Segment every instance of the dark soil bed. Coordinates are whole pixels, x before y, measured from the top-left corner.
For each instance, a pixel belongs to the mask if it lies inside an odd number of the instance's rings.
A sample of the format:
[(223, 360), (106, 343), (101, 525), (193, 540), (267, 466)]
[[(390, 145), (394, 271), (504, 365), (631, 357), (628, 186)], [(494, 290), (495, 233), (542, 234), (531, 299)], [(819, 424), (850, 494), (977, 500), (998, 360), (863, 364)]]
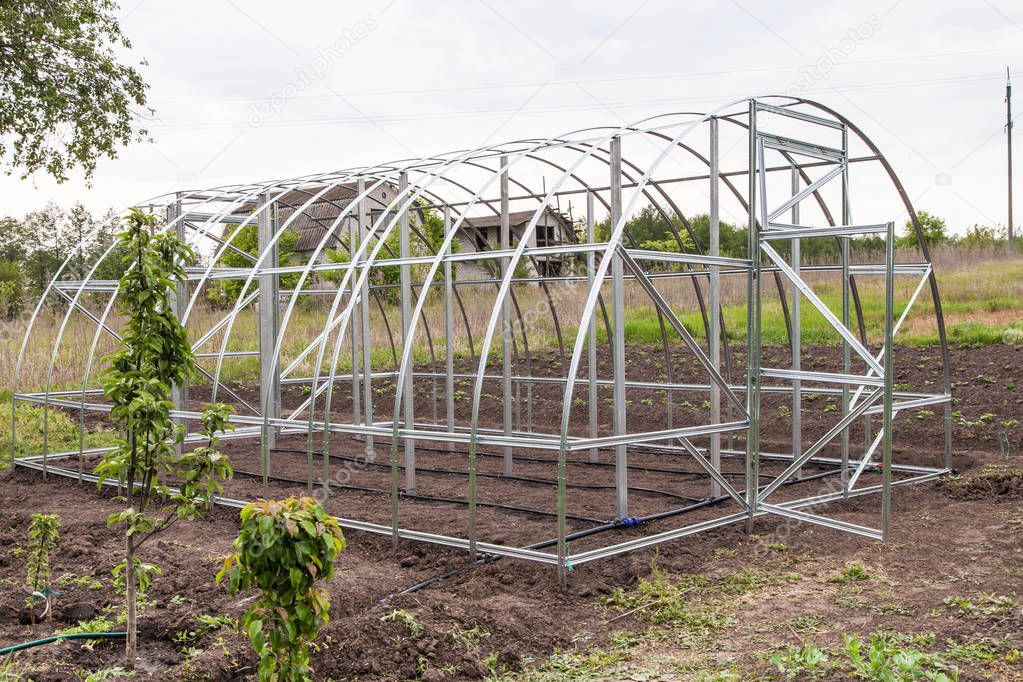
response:
[[(762, 538), (769, 538), (825, 571), (855, 559), (897, 578), (900, 611), (853, 611), (809, 593), (752, 602), (741, 616), (751, 627), (733, 628), (716, 640), (715, 649), (740, 657), (766, 645), (751, 624), (780, 621), (810, 610), (828, 624), (824, 634), (887, 628), (910, 632), (938, 630), (943, 638), (1011, 637), (1018, 641), (1023, 625), (1018, 613), (989, 618), (957, 618), (941, 604), (953, 590), (1019, 596), (1023, 537), (1019, 468), (1023, 380), (1023, 348), (996, 346), (952, 352), (955, 463), (961, 478), (897, 490), (891, 547), (816, 527), (769, 518), (758, 520), (752, 538), (739, 526), (729, 526), (660, 546), (655, 561), (668, 572), (722, 572), (752, 566), (770, 567)], [(641, 551), (578, 567), (562, 589), (552, 568), (508, 559), (473, 567), (463, 552), (403, 541), (395, 548), (388, 537), (348, 531), (348, 545), (331, 586), (331, 620), (312, 659), (318, 679), (453, 679), (485, 676), (489, 664), (516, 669), (529, 657), (543, 659), (556, 648), (602, 645), (618, 630), (644, 627), (637, 616), (617, 620), (597, 605), (598, 599), (649, 574), (654, 551)], [(105, 519), (118, 506), (94, 487), (18, 469), (0, 479), (0, 576), (8, 586), (0, 613), (0, 646), (41, 637), (117, 602), (109, 577), (122, 543)], [(147, 558), (164, 569), (154, 582), (142, 621), (140, 670), (154, 679), (237, 679), (253, 672), (255, 659), (246, 640), (229, 627), (207, 632), (196, 618), (203, 614), (239, 617), (251, 596), (231, 597), (212, 580), (237, 531), (237, 511), (217, 508), (205, 521), (177, 526), (149, 548)], [(500, 449), (488, 448), (481, 462), (480, 501), (530, 508), (539, 512), (480, 507), (481, 540), (519, 546), (555, 537), (554, 467), (550, 450), (516, 450), (515, 475), (531, 481), (502, 479)], [(417, 494), (445, 500), (403, 499), (401, 524), (427, 531), (463, 535), (466, 527), (465, 494), (465, 454), (441, 448), (417, 451), (417, 466), (451, 473), (419, 472)], [(18, 623), (23, 591), (25, 531), (33, 511), (62, 515), (62, 544), (53, 561), (59, 589), (55, 622), (31, 626)], [(698, 467), (681, 455), (638, 451), (630, 454), (631, 515), (654, 514), (707, 497), (708, 479), (686, 473)], [(387, 524), (390, 517), (390, 487), (390, 466), (351, 466), (363, 453), (362, 443), (338, 437), (331, 439), (330, 481), (369, 490), (336, 487), (325, 502), (334, 514)], [(113, 642), (87, 646), (71, 641), (25, 651), (16, 660), (36, 681), (76, 679), (76, 672), (120, 664), (120, 647)], [(577, 462), (569, 467), (571, 531), (614, 518), (614, 467), (587, 465), (587, 453), (572, 453)], [(302, 494), (307, 470), (304, 435), (283, 436), (272, 458), (272, 474), (300, 483), (273, 481), (265, 491), (259, 479), (240, 473), (226, 493), (237, 498)], [(940, 409), (898, 415), (895, 461), (937, 467), (944, 461)], [(899, 348), (903, 390), (941, 391), (941, 369), (935, 348)], [(789, 449), (789, 427), (781, 407), (788, 399), (766, 396), (764, 451)], [(534, 424), (556, 429), (562, 397), (559, 387), (535, 388), (532, 405)], [(872, 527), (879, 523), (877, 498), (866, 497), (829, 507), (827, 514)], [(630, 429), (664, 429), (664, 405), (646, 405), (647, 393), (630, 394)], [(809, 398), (803, 418), (807, 445), (836, 419), (826, 397)], [(259, 453), (251, 442), (224, 442), (238, 472), (260, 472)], [(673, 395), (673, 418), (678, 426), (703, 414), (700, 396)], [(629, 377), (657, 376), (664, 363), (656, 348), (636, 360)], [(804, 354), (804, 368), (834, 368), (837, 349), (816, 347)], [(620, 529), (572, 547), (573, 552), (638, 536), (639, 530)], [(401, 622), (380, 620), (393, 609), (406, 609), (423, 628), (415, 637)], [(455, 568), (465, 569), (414, 594), (391, 597), (407, 587)], [(780, 499), (824, 489), (823, 479), (782, 489)], [(416, 412), (431, 415), (432, 381), (417, 393)], [(339, 420), (351, 412), (350, 396), (336, 391), (332, 410)], [(737, 487), (744, 486), (739, 460), (726, 460), (725, 469)], [(385, 419), (394, 402), (382, 381), (378, 414)], [(489, 401), (480, 421), (496, 426), (501, 404)], [(474, 644), (454, 636), (475, 627), (490, 635)], [(693, 522), (730, 511), (725, 504), (691, 514)], [(785, 349), (770, 348), (764, 362), (785, 367)], [(287, 389), (284, 404), (294, 406), (306, 398), (298, 389)], [(799, 641), (783, 627), (771, 644)], [(389, 447), (380, 446), (375, 461), (389, 465)], [(765, 461), (764, 477), (778, 474), (783, 466)], [(864, 427), (858, 421), (850, 438), (862, 444)], [(601, 404), (601, 425), (610, 424), (610, 406)], [(319, 482), (324, 460), (316, 454), (313, 474)], [(676, 376), (696, 376), (691, 366), (678, 366)], [(468, 419), (466, 400), (458, 404), (459, 419)], [(239, 387), (247, 401), (256, 399), (254, 390)], [(675, 518), (650, 530), (680, 526)], [(826, 467), (808, 466), (805, 475), (824, 471)], [(613, 461), (613, 453), (600, 453), (605, 465)], [(208, 397), (195, 390), (195, 406)], [(585, 407), (577, 415), (585, 433)]]

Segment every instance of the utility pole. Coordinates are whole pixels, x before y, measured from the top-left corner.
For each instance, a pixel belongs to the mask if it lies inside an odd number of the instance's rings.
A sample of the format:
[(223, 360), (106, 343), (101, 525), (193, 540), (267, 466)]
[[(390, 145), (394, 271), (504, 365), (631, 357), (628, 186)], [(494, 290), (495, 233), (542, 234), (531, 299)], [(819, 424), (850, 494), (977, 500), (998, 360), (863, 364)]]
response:
[(1007, 235), (1009, 251), (1014, 250), (1013, 198), (1012, 163), (1012, 129), (1013, 125), (1011, 103), (1011, 74), (1007, 65), (1006, 98), (1005, 96), (1007, 121), (1006, 125), (1007, 139), (1008, 215)]

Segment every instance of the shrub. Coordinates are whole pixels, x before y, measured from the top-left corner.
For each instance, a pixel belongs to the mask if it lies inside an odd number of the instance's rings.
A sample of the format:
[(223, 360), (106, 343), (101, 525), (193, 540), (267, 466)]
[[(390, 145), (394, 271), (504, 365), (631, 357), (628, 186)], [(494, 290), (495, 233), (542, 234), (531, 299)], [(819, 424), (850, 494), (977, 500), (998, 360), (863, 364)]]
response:
[(242, 510), (240, 534), (233, 545), (236, 552), (227, 558), (217, 576), (218, 584), (227, 576), (230, 593), (255, 587), (262, 593), (242, 617), (242, 625), (260, 658), (258, 673), (260, 681), (298, 682), (311, 679), (308, 645), (316, 639), (320, 625), (328, 620), (329, 598), (327, 593), (316, 586), (317, 581), (330, 579), (334, 573), (334, 560), (345, 547), (345, 541), (339, 525), (313, 499), (306, 497), (251, 503)]
[[(418, 206), (410, 211), (410, 222), (411, 230), (409, 248), (411, 257), (426, 257), (435, 255), (443, 245), (445, 238), (443, 217), (431, 209)], [(388, 303), (400, 302), (400, 265), (379, 265), (371, 268), (368, 280), (371, 286), (386, 287), (378, 290)], [(335, 248), (324, 248), (323, 258), (326, 263), (344, 264), (351, 261), (350, 235), (345, 234), (337, 238), (341, 245)], [(399, 258), (401, 235), (397, 224), (385, 240), (376, 260)], [(413, 282), (424, 280), (431, 266), (424, 264), (415, 264), (410, 266)], [(336, 283), (342, 282), (344, 274), (340, 269), (319, 273), (324, 280)], [(377, 245), (378, 238), (370, 238), (363, 255), (368, 255)], [(449, 253), (457, 253), (460, 248), (459, 240), (453, 239)], [(353, 273), (349, 281), (349, 287), (355, 284), (357, 273)], [(457, 265), (452, 264), (452, 277), (457, 279)], [(490, 261), (481, 261), (485, 267)], [(385, 221), (381, 229), (390, 223)], [(438, 278), (443, 274), (438, 272)]]
[[(921, 230), (921, 235), (924, 242), (929, 248), (939, 244), (947, 243), (949, 239), (945, 220), (922, 210), (917, 212), (917, 217)], [(913, 222), (910, 218), (904, 225), (904, 235), (896, 238), (896, 247), (901, 248), (918, 248), (917, 237)]]
[(12, 261), (0, 261), (0, 320), (13, 320), (21, 314), (24, 304), (24, 279), (19, 263)]
[[(257, 220), (253, 217), (248, 224), (236, 226), (224, 235), (224, 241), (229, 243), (239, 251), (225, 249), (217, 264), (221, 267), (245, 268), (253, 265), (253, 258), (259, 257)], [(215, 307), (229, 308), (234, 306), (245, 283), (245, 279), (221, 279), (207, 283), (206, 299)], [(276, 244), (278, 263), (264, 263), (262, 267), (274, 267), (286, 265), (291, 261), (298, 238), (298, 234), (292, 230), (286, 230), (278, 239)], [(284, 289), (289, 289), (295, 286), (299, 277), (298, 273), (279, 274), (279, 286)], [(252, 293), (256, 288), (255, 281), (248, 286), (248, 293)], [(252, 255), (252, 259), (242, 254)]]

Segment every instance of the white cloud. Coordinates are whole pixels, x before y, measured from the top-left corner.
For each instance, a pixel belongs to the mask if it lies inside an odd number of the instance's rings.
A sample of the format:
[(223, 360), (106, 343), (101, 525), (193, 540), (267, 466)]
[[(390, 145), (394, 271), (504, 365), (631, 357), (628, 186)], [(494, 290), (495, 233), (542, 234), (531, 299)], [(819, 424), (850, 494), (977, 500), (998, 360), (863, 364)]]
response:
[[(75, 180), (58, 187), (44, 177), (0, 180), (5, 213), (19, 215), (54, 198), (65, 204), (81, 199), (98, 211), (110, 206), (122, 207), (172, 190), (288, 176), (468, 147), (485, 140), (536, 136), (675, 110), (709, 109), (736, 96), (785, 91), (806, 67), (873, 15), (881, 26), (805, 92), (847, 114), (881, 145), (914, 197), (927, 192), (919, 207), (939, 213), (959, 230), (975, 222), (1004, 222), (1004, 66), (1023, 67), (1023, 11), (1002, 0), (954, 4), (912, 0), (850, 3), (621, 1), (504, 3), (475, 0), (419, 3), (403, 0), (362, 3), (189, 0), (173, 3), (144, 0), (123, 21), (138, 58), (144, 57), (158, 119), (152, 126), (154, 145), (137, 145), (100, 164), (92, 189)], [(279, 93), (328, 46), (370, 15), (377, 24), (257, 129), (247, 124), (253, 106)], [(940, 173), (952, 184), (934, 184)]]

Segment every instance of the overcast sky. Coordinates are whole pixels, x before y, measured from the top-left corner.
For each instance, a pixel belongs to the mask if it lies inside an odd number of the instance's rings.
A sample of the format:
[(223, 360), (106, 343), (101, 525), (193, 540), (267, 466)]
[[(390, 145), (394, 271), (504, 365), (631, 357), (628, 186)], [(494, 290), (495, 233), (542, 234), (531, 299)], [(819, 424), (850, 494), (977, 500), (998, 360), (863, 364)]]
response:
[(53, 199), (66, 206), (79, 199), (98, 212), (112, 206), (119, 209), (169, 191), (285, 177), (471, 147), (487, 142), (539, 136), (677, 110), (708, 110), (733, 99), (755, 94), (797, 92), (836, 108), (862, 127), (889, 157), (918, 207), (945, 217), (956, 232), (974, 223), (1006, 224), (1004, 69), (1008, 66), (1020, 85), (1015, 112), (1023, 98), (1023, 4), (1007, 0), (810, 2), (731, 0), (710, 3), (657, 0), (502, 2), (495, 0), (271, 3), (263, 0), (122, 0), (122, 28), (135, 44), (129, 60), (143, 60), (155, 119), (148, 125), (154, 142), (132, 146), (100, 164), (91, 189), (77, 177), (59, 187), (42, 174), (24, 181), (0, 177), (1, 214), (20, 215)]

